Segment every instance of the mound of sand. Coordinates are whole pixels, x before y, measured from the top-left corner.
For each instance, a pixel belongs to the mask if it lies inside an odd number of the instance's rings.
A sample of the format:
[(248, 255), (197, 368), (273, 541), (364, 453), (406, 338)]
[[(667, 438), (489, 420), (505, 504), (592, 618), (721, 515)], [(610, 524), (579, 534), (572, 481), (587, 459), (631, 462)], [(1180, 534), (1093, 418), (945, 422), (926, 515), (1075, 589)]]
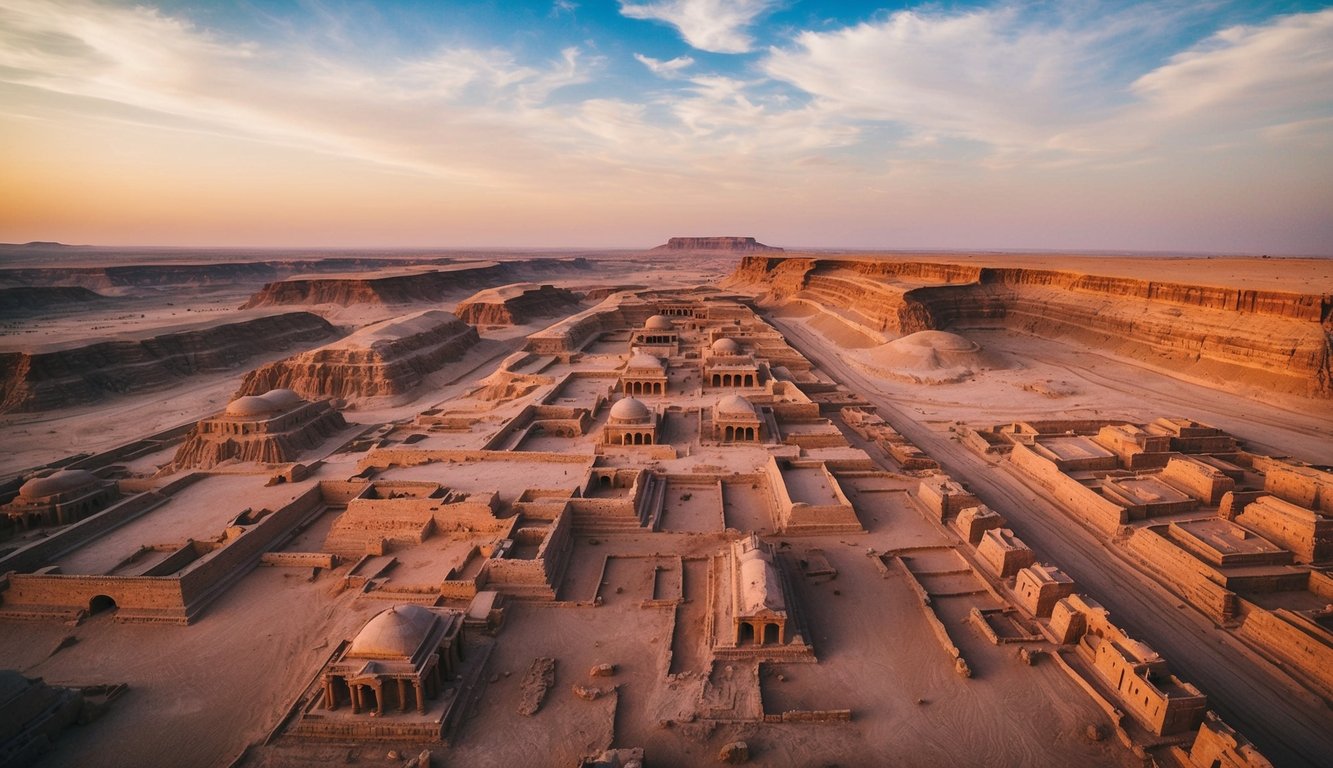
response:
[(935, 384), (954, 382), (970, 377), (977, 371), (1005, 367), (997, 356), (985, 352), (978, 344), (957, 334), (927, 329), (857, 353), (857, 361), (875, 373), (917, 383)]

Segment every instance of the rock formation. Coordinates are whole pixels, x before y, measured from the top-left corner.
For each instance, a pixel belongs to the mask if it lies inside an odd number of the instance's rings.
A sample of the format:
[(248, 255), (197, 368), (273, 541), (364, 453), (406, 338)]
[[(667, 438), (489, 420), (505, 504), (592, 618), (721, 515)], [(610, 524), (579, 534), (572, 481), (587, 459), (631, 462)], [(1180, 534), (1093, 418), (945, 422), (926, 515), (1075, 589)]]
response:
[(85, 288), (73, 286), (26, 286), (28, 287), (0, 288), (0, 315), (8, 315), (45, 310), (61, 306), (83, 304), (107, 298)]
[(40, 411), (96, 401), (111, 394), (148, 390), (170, 385), (183, 376), (228, 370), (256, 356), (335, 336), (336, 329), (317, 315), (306, 312), (289, 312), (211, 327), (191, 328), (142, 339), (94, 341), (80, 346), (63, 345), (35, 350), (0, 353), (0, 412), (23, 412)]
[(579, 309), (579, 297), (569, 290), (546, 284), (541, 285), (527, 283), (509, 285), (481, 291), (460, 303), (455, 311), (459, 318), (474, 325), (519, 325), (529, 322), (532, 318), (568, 314)]
[(717, 236), (713, 237), (671, 237), (666, 244), (654, 248), (655, 251), (707, 251), (740, 252), (750, 253), (755, 252), (783, 252), (782, 248), (770, 246), (757, 242), (754, 237)]
[(305, 451), (318, 445), (347, 426), (342, 416), (325, 401), (308, 402), (289, 389), (275, 389), (262, 395), (240, 397), (229, 404), (223, 412), (197, 423), (176, 454), (173, 465), (178, 468), (209, 468), (233, 458), (246, 462), (281, 463), (295, 460)]
[(1114, 353), (1146, 360), (1194, 375), (1318, 397), (1333, 397), (1333, 297), (1107, 277), (1052, 270), (986, 267), (879, 259), (829, 259), (746, 256), (728, 281), (729, 285), (758, 287), (777, 299), (800, 298), (828, 306), (866, 326), (900, 335), (930, 330), (1002, 327), (1044, 337), (1067, 337)]
[(309, 399), (338, 398), (347, 400), (404, 393), (419, 385), (423, 377), (462, 355), (480, 340), (476, 330), (453, 315), (439, 310), (426, 310), (372, 325), (336, 342), (257, 368), (245, 377), (238, 395), (257, 394), (276, 388), (288, 388)]
[(269, 283), (246, 303), (245, 307), (300, 304), (335, 304), (345, 306), (356, 304), (400, 304), (422, 301), (437, 302), (461, 290), (473, 290), (525, 278), (538, 278), (567, 273), (577, 273), (588, 268), (588, 262), (583, 258), (565, 259), (543, 258), (509, 262), (477, 262), (446, 270), (435, 270), (387, 275), (351, 275), (292, 279)]

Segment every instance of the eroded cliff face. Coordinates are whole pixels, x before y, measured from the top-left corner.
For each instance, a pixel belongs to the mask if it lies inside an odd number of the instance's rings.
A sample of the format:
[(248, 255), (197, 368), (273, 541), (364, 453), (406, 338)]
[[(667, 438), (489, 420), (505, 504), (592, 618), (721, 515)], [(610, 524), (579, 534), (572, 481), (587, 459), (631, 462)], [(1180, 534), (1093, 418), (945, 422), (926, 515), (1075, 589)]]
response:
[(448, 312), (428, 310), (369, 326), (337, 342), (263, 366), (247, 374), (236, 396), (260, 394), (276, 388), (292, 389), (306, 399), (338, 398), (349, 401), (370, 397), (398, 395), (417, 387), (425, 376), (461, 356), (479, 341), (477, 330)]
[(569, 314), (581, 308), (579, 297), (569, 290), (548, 285), (516, 284), (480, 292), (460, 303), (455, 312), (461, 320), (474, 325), (517, 325), (526, 323), (535, 318)]
[(416, 302), (438, 302), (466, 290), (472, 290), (523, 279), (540, 279), (560, 275), (576, 275), (590, 267), (583, 258), (565, 259), (540, 258), (510, 262), (489, 262), (446, 270), (435, 270), (383, 276), (353, 276), (296, 278), (268, 283), (247, 301), (244, 308), (261, 306), (334, 304), (344, 306), (359, 304), (404, 304)]
[(1006, 328), (1044, 337), (1062, 337), (1192, 375), (1316, 397), (1333, 397), (1333, 297), (1305, 294), (1224, 288), (1036, 269), (1000, 269), (938, 263), (796, 258), (746, 257), (728, 281), (731, 286), (749, 286), (767, 291), (774, 299), (801, 299), (819, 303), (870, 327), (898, 335), (933, 329)]
[(305, 312), (288, 312), (207, 328), (168, 333), (140, 340), (111, 340), (46, 351), (0, 353), (0, 412), (36, 412), (97, 401), (110, 395), (150, 390), (172, 385), (181, 378), (204, 373), (230, 370), (257, 356), (323, 340), (338, 335), (335, 328), (319, 316)]

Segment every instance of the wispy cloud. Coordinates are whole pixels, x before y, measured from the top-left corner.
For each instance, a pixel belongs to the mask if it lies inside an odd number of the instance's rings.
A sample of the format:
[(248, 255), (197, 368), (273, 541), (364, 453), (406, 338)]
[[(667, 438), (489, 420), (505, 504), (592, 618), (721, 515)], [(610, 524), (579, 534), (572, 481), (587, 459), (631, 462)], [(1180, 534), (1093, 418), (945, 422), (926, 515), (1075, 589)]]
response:
[(1038, 156), (1056, 164), (1075, 156), (1105, 156), (1144, 150), (1174, 135), (1221, 135), (1329, 113), (1333, 106), (1333, 10), (1278, 18), (1269, 24), (1227, 29), (1129, 82), (1116, 81), (1131, 49), (1160, 26), (1160, 14), (1154, 7), (1138, 7), (1112, 15), (1034, 16), (1008, 6), (957, 13), (899, 11), (882, 20), (833, 31), (800, 33), (790, 47), (772, 49), (760, 65), (769, 76), (790, 83), (816, 97), (819, 107), (849, 119), (894, 123), (909, 132), (905, 144), (923, 146), (945, 139), (964, 140), (992, 148), (992, 161), (1013, 162)]
[(756, 20), (776, 5), (775, 0), (657, 0), (645, 3), (621, 1), (621, 14), (632, 19), (659, 21), (675, 27), (689, 45), (700, 50), (719, 53), (745, 53), (751, 50), (754, 42), (749, 30)]
[(688, 56), (683, 56), (664, 61), (641, 54), (635, 52), (634, 57), (652, 72), (660, 77), (671, 79), (680, 77), (683, 70), (687, 69), (694, 65), (694, 59)]

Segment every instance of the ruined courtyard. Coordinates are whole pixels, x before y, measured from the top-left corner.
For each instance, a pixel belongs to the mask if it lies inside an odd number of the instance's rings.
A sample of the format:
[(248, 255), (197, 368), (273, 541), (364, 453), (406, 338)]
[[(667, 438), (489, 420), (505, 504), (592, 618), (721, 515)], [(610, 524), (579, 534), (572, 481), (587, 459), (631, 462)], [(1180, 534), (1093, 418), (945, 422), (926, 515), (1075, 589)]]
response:
[(278, 262), (120, 264), (115, 292), (76, 302), (54, 283), (107, 284), (107, 268), (0, 270), (8, 290), (49, 295), (39, 309), (6, 306), (1, 427), (10, 447), (0, 488), (0, 645), (7, 669), (0, 765), (424, 765), (688, 766), (740, 761), (766, 766), (861, 765), (1315, 766), (1333, 756), (1333, 410), (1333, 276), (1326, 261), (1217, 260), (1207, 285), (1184, 279), (1198, 264), (1087, 257), (787, 254), (735, 237), (637, 253)]

